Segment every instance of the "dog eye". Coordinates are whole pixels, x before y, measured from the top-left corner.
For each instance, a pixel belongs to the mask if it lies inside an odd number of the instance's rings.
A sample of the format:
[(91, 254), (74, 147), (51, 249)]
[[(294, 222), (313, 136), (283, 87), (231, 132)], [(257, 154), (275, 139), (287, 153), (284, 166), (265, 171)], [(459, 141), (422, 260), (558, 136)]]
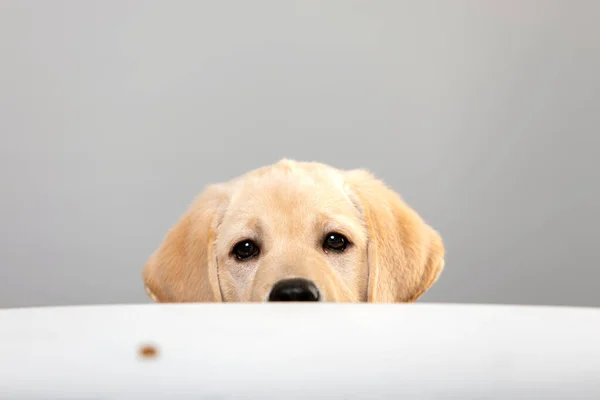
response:
[(236, 244), (233, 249), (232, 253), (237, 259), (242, 261), (247, 260), (255, 256), (259, 253), (259, 248), (253, 241), (249, 240), (245, 240)]
[(347, 247), (349, 243), (347, 238), (344, 235), (334, 232), (327, 234), (324, 241), (323, 246), (324, 250), (330, 250), (338, 252), (343, 252)]

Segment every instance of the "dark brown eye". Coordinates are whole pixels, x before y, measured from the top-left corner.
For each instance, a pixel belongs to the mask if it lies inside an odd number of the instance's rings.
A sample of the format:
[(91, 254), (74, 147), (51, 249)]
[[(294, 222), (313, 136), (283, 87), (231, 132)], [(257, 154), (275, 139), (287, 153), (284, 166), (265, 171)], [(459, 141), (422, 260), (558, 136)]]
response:
[(259, 248), (253, 241), (249, 240), (245, 240), (240, 242), (235, 245), (232, 252), (235, 257), (239, 260), (244, 261), (249, 259), (255, 256), (259, 253)]
[(349, 243), (347, 238), (343, 235), (338, 233), (333, 232), (327, 234), (324, 241), (323, 246), (324, 250), (334, 251), (339, 252), (343, 252), (347, 247)]

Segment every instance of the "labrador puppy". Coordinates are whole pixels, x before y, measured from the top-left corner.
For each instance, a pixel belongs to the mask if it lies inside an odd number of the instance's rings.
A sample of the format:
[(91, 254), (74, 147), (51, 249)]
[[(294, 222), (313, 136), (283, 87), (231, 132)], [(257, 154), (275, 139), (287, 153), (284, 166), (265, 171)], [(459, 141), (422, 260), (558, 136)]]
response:
[(275, 164), (255, 170), (228, 182), (209, 186), (199, 195), (151, 256), (143, 270), (143, 278), (148, 295), (156, 302), (252, 302), (275, 301), (377, 302), (414, 302), (432, 286), (444, 268), (444, 248), (440, 235), (430, 227), (392, 190), (365, 170), (343, 171), (317, 162), (297, 162), (285, 159)]

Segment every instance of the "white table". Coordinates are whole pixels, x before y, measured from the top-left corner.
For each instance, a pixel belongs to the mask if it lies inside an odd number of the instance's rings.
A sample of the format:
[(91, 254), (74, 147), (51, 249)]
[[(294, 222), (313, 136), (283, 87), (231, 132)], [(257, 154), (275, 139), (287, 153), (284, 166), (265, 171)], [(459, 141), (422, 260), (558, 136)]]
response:
[[(420, 304), (405, 305), (279, 304), (132, 305), (0, 310), (0, 399), (220, 399), (231, 398), (266, 399), (318, 398), (353, 399), (558, 399), (565, 400), (600, 399), (600, 309)], [(139, 355), (139, 347), (147, 344), (154, 346), (157, 352), (152, 358)]]

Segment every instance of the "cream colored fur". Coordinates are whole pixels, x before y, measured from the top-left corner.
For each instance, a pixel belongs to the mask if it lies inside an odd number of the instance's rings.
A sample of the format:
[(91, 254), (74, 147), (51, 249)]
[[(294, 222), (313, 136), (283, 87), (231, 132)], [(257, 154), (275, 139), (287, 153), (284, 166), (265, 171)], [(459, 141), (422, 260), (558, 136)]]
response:
[[(282, 160), (276, 164), (258, 169), (225, 183), (207, 187), (170, 231), (144, 267), (143, 276), (147, 293), (156, 302), (212, 302), (265, 301), (273, 284), (282, 279), (297, 277), (312, 280), (320, 290), (324, 301), (345, 302), (414, 302), (432, 286), (444, 268), (444, 248), (440, 235), (430, 227), (393, 190), (364, 170), (342, 171), (323, 164)], [(248, 239), (255, 241), (260, 247), (260, 255), (250, 261), (240, 262), (230, 253), (237, 242)], [(323, 251), (323, 237), (330, 232), (339, 232), (349, 239), (351, 246), (341, 254)]]

